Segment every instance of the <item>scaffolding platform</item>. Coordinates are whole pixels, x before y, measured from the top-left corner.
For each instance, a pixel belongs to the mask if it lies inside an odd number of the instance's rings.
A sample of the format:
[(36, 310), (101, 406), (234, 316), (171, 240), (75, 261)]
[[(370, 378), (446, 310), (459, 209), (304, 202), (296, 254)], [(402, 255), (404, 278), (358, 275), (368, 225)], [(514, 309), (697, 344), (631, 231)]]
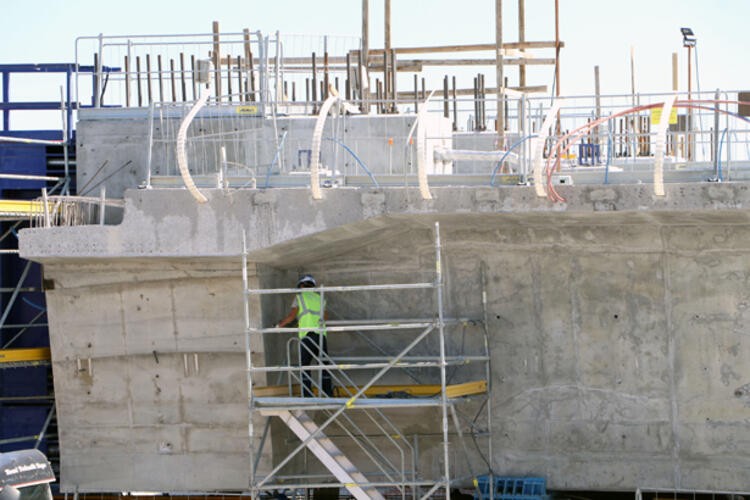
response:
[(32, 366), (38, 366), (50, 363), (51, 357), (50, 348), (46, 347), (42, 348), (28, 348), (6, 349), (0, 350), (0, 369), (7, 368), (14, 368)]
[[(392, 399), (398, 397), (405, 399), (414, 398), (434, 397), (440, 394), (442, 389), (439, 384), (398, 384), (394, 385), (375, 385), (366, 390), (363, 395), (367, 398), (374, 398), (379, 396), (385, 399)], [(446, 385), (447, 398), (456, 398), (487, 393), (487, 380), (478, 380), (457, 384)], [(254, 387), (254, 395), (256, 399), (283, 396), (289, 395), (290, 389), (289, 385), (274, 385), (276, 386)], [(347, 398), (347, 396), (356, 392), (356, 387), (352, 386), (333, 388), (334, 397)], [(300, 386), (295, 383), (291, 388), (291, 394), (300, 394)], [(313, 393), (317, 394), (317, 390), (313, 388)]]
[(0, 221), (12, 221), (22, 219), (28, 219), (29, 217), (38, 216), (44, 213), (44, 205), (43, 201), (35, 200), (22, 200), (0, 199)]

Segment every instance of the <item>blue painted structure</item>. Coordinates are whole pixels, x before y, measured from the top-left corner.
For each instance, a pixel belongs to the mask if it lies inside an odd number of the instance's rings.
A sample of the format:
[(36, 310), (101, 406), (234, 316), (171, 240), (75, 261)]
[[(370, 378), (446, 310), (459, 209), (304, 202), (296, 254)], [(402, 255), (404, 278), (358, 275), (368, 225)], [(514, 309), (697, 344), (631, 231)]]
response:
[[(0, 330), (0, 348), (49, 347), (49, 338), (42, 282), (43, 278), (41, 267), (19, 258), (16, 254), (0, 254), (0, 315), (8, 314)], [(0, 452), (4, 452), (33, 447), (36, 441), (29, 438), (40, 434), (54, 404), (51, 369), (49, 365), (0, 368)], [(63, 140), (63, 130), (18, 131), (12, 128), (12, 113), (45, 110), (61, 110), (61, 101), (18, 102), (10, 100), (14, 74), (60, 74), (64, 89), (67, 123), (72, 124), (72, 117), (79, 104), (72, 101), (72, 78), (76, 71), (94, 74), (94, 66), (78, 67), (67, 64), (14, 64), (0, 65), (0, 81), (2, 85), (0, 112), (2, 119), (1, 136), (43, 140)], [(26, 144), (0, 141), (0, 173), (20, 174), (64, 178), (63, 145)], [(50, 189), (56, 186), (54, 182), (39, 180), (0, 179), (0, 199), (34, 199), (40, 197), (42, 187)], [(10, 231), (10, 235), (0, 241), (0, 249), (17, 249), (16, 231), (25, 225), (28, 221), (5, 221), (0, 224), (0, 235)], [(39, 447), (56, 466), (58, 456), (56, 430), (54, 418)], [(75, 159), (75, 136), (73, 127), (69, 125), (67, 136), (68, 156), (71, 161)], [(75, 174), (73, 166), (69, 172), (70, 192), (75, 193)], [(13, 291), (17, 285), (23, 290), (13, 299)]]

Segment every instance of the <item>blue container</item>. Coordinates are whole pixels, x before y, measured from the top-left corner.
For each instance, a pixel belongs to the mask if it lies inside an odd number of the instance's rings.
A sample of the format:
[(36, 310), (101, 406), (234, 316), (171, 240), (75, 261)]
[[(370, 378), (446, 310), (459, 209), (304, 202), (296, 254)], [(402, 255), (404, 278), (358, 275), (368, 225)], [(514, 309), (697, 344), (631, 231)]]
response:
[[(526, 477), (494, 476), (494, 498), (497, 500), (547, 500), (549, 497), (546, 492), (546, 482), (545, 478), (537, 477)], [(477, 479), (477, 486), (478, 490), (474, 492), (474, 498), (478, 499), (482, 498), (486, 499), (490, 499), (490, 481), (489, 476), (479, 476)]]

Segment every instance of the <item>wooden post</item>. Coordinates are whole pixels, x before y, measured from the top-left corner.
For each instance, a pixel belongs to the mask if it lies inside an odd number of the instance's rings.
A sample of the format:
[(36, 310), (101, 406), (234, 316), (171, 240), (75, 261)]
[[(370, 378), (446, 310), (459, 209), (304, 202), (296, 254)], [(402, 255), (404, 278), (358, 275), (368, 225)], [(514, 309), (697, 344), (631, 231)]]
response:
[(245, 88), (246, 94), (244, 99), (248, 102), (255, 97), (250, 95), (251, 84), (253, 63), (252, 62), (252, 56), (250, 38), (250, 33), (248, 27), (243, 30), (243, 42), (245, 62), (245, 69), (251, 73), (247, 77)]
[[(362, 25), (361, 30), (362, 46), (360, 52), (360, 71), (360, 83), (359, 87), (361, 95), (360, 95), (362, 102), (359, 109), (365, 114), (369, 113), (369, 85), (365, 79), (369, 79), (369, 0), (362, 0)], [(365, 86), (368, 87), (365, 92)]]
[[(555, 0), (555, 94), (558, 98), (561, 94), (560, 69), (561, 60), (560, 62), (560, 50), (559, 13), (559, 0)], [(558, 110), (556, 122), (556, 135), (560, 137), (561, 131), (561, 114)], [(558, 156), (555, 167), (556, 172), (561, 170), (561, 160)]]
[[(101, 104), (100, 100), (101, 96), (102, 98), (99, 86), (101, 69), (98, 64), (99, 60), (99, 55), (95, 52), (93, 55), (94, 69), (95, 67), (96, 74), (93, 80), (93, 93), (92, 105), (99, 108)], [(8, 124), (9, 115), (10, 111), (6, 111), (4, 114), (4, 124), (7, 130)]]
[(221, 73), (220, 69), (221, 65), (220, 48), (219, 21), (213, 21), (212, 28), (213, 26), (213, 49), (212, 53), (213, 57), (213, 63), (215, 70), (215, 94), (217, 98), (217, 102), (220, 101), (221, 91)]
[[(519, 35), (518, 39), (520, 43), (525, 43), (525, 0), (518, 0), (518, 29)], [(526, 64), (519, 64), (519, 86), (522, 88), (526, 86)]]
[(151, 61), (150, 54), (146, 54), (146, 74), (147, 92), (147, 96), (149, 104), (153, 101), (152, 89), (151, 70)]
[(416, 113), (418, 112), (419, 94), (419, 84), (418, 75), (415, 73), (413, 77), (414, 83), (414, 112)]
[(392, 113), (396, 113), (398, 111), (397, 104), (397, 86), (396, 82), (397, 78), (397, 68), (396, 51), (393, 49), (391, 49), (391, 82), (390, 86), (391, 90), (391, 100), (392, 98), (391, 111)]
[(390, 88), (391, 77), (390, 79), (389, 57), (391, 49), (391, 0), (385, 0), (384, 5), (385, 9), (384, 16), (384, 42), (383, 65), (383, 73), (384, 93), (383, 97), (386, 102), (391, 97)]
[(678, 53), (673, 51), (672, 56), (672, 90), (677, 93), (679, 89), (678, 72)]
[[(594, 68), (595, 88), (595, 119), (601, 119), (601, 111), (600, 88), (600, 76), (599, 67), (597, 64)], [(599, 144), (599, 138), (600, 126), (597, 126), (595, 131), (594, 140), (595, 144)]]
[(505, 139), (504, 135), (505, 131), (504, 115), (505, 101), (504, 81), (503, 70), (503, 60), (502, 45), (503, 41), (502, 22), (502, 0), (495, 0), (495, 51), (496, 73), (496, 82), (497, 91), (496, 95), (497, 117), (498, 149), (505, 149)]

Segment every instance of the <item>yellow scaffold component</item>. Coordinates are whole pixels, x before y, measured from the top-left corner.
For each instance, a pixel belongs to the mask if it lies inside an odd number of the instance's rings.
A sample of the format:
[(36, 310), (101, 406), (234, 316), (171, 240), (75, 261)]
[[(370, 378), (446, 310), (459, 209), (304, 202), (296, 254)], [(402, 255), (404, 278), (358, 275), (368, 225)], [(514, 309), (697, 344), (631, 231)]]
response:
[(30, 217), (28, 216), (41, 215), (44, 211), (44, 204), (42, 201), (34, 200), (18, 200), (0, 199), (0, 219), (5, 220), (9, 220)]
[[(441, 386), (437, 384), (404, 384), (400, 385), (375, 385), (367, 389), (364, 394), (365, 397), (391, 396), (401, 394), (410, 397), (438, 397), (441, 392)], [(447, 398), (453, 398), (481, 394), (487, 392), (487, 383), (484, 379), (459, 384), (447, 385), (446, 390)], [(254, 388), (254, 396), (259, 397), (286, 396), (289, 390), (288, 385), (279, 385), (277, 386), (258, 387)], [(358, 391), (356, 387), (334, 387), (334, 397), (346, 397)], [(299, 385), (292, 385), (292, 394), (300, 394)]]
[(41, 348), (26, 348), (8, 349), (0, 350), (0, 364), (7, 363), (19, 363), (28, 362), (49, 361), (51, 358), (50, 348), (46, 347)]

